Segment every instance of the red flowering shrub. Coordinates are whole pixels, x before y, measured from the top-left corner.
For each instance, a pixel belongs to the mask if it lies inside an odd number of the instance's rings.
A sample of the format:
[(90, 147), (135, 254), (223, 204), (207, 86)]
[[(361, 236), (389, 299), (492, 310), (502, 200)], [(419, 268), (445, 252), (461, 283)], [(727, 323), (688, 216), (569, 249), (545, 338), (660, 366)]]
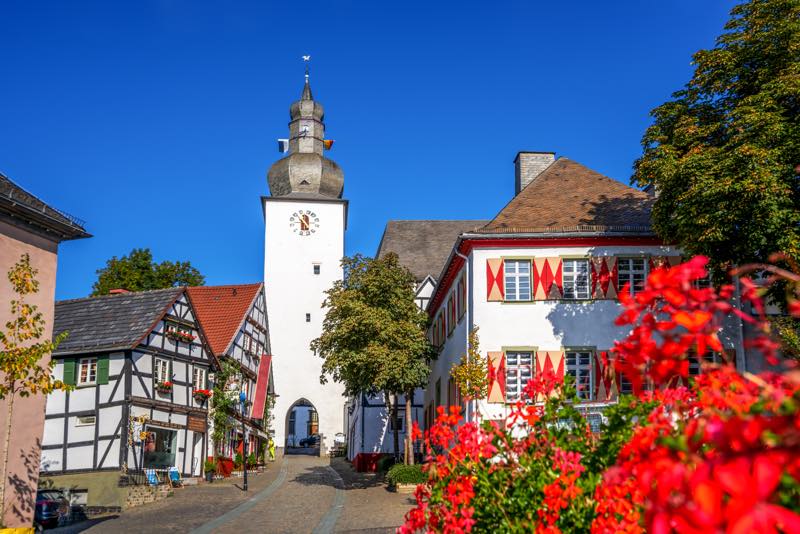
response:
[[(623, 310), (616, 324), (631, 326), (630, 336), (616, 344), (610, 362), (631, 380), (637, 397), (625, 397), (608, 409), (601, 433), (594, 436), (575, 405), (577, 398), (571, 384), (559, 384), (552, 375), (536, 376), (526, 390), (528, 398), (546, 402), (515, 405), (503, 429), (495, 422), (463, 424), (455, 407), (449, 414), (440, 409), (438, 421), (426, 433), (428, 484), (417, 487), (417, 506), (409, 512), (401, 532), (478, 532), (715, 533), (800, 533), (800, 371), (786, 363), (758, 375), (737, 372), (718, 338), (725, 316), (736, 315), (762, 333), (746, 345), (761, 352), (768, 363), (777, 364), (777, 345), (771, 338), (759, 294), (762, 289), (743, 277), (740, 298), (754, 313), (743, 313), (734, 303), (734, 286), (696, 289), (693, 282), (706, 276), (705, 258), (697, 257), (684, 264), (650, 273), (645, 289), (632, 296), (621, 290)], [(722, 356), (722, 364), (696, 358), (703, 374), (689, 378), (690, 357), (710, 351)], [(789, 311), (800, 315), (799, 305)]]

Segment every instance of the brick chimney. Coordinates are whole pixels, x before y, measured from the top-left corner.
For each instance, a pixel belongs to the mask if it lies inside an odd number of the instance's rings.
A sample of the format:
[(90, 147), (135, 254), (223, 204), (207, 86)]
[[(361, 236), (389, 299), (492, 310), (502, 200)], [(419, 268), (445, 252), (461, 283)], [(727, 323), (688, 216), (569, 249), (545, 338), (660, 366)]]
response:
[(515, 195), (519, 194), (530, 182), (540, 174), (555, 161), (555, 152), (519, 152), (514, 160), (515, 166)]
[(122, 288), (117, 288), (109, 290), (108, 294), (111, 295), (125, 294), (130, 293), (130, 291), (126, 289)]

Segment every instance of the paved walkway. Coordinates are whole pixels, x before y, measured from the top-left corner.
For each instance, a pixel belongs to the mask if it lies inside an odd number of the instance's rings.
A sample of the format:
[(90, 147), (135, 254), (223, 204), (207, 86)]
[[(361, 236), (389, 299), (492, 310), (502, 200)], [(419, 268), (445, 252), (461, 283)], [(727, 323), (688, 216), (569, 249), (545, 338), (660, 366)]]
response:
[(176, 491), (171, 498), (124, 512), (118, 517), (92, 521), (51, 531), (60, 534), (88, 531), (92, 533), (151, 532), (240, 533), (389, 533), (402, 523), (404, 514), (413, 504), (412, 498), (387, 491), (381, 479), (373, 474), (355, 473), (344, 460), (298, 455), (278, 459), (267, 471), (252, 478), (247, 494), (231, 483), (205, 484)]

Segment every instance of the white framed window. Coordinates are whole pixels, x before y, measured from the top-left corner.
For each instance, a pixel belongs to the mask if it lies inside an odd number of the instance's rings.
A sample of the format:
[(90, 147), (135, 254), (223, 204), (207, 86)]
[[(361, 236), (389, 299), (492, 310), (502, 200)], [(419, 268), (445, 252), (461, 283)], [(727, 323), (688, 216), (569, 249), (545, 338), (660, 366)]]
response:
[[(688, 372), (689, 376), (698, 376), (702, 371), (701, 363), (697, 356), (691, 353), (688, 357), (689, 367)], [(708, 363), (713, 363), (718, 364), (722, 362), (720, 355), (709, 350), (703, 357), (703, 360)]]
[(81, 358), (79, 365), (79, 372), (77, 385), (88, 385), (96, 383), (97, 375), (97, 358)]
[(531, 264), (530, 260), (504, 260), (505, 301), (527, 301), (531, 299)]
[(167, 360), (159, 358), (154, 358), (154, 379), (157, 384), (166, 382), (171, 381), (170, 370), (170, 362)]
[(96, 416), (83, 416), (81, 417), (77, 417), (76, 421), (75, 426), (92, 426), (96, 424)]
[(206, 370), (202, 368), (195, 367), (193, 370), (193, 379), (192, 381), (194, 389), (197, 390), (206, 389)]
[(567, 351), (565, 355), (566, 373), (573, 377), (578, 397), (583, 400), (591, 400), (593, 397), (594, 388), (592, 368), (592, 361), (593, 355), (592, 351)]
[(506, 398), (507, 402), (514, 402), (521, 399), (523, 390), (526, 386), (533, 376), (533, 352), (524, 352), (510, 351), (506, 353)]
[(589, 261), (585, 259), (564, 259), (562, 265), (563, 287), (563, 298), (575, 300), (590, 298), (590, 276)]
[(643, 258), (620, 258), (617, 260), (618, 272), (618, 287), (621, 289), (625, 284), (629, 284), (630, 295), (634, 295), (643, 289), (647, 273), (647, 261)]

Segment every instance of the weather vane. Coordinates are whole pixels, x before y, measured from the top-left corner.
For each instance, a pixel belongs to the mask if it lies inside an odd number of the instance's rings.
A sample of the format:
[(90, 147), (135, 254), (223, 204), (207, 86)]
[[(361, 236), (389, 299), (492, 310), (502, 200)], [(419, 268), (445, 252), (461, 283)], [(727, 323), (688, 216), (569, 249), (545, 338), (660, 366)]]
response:
[(302, 58), (305, 64), (305, 79), (307, 83), (309, 79), (309, 64), (311, 59), (311, 55), (303, 55)]

